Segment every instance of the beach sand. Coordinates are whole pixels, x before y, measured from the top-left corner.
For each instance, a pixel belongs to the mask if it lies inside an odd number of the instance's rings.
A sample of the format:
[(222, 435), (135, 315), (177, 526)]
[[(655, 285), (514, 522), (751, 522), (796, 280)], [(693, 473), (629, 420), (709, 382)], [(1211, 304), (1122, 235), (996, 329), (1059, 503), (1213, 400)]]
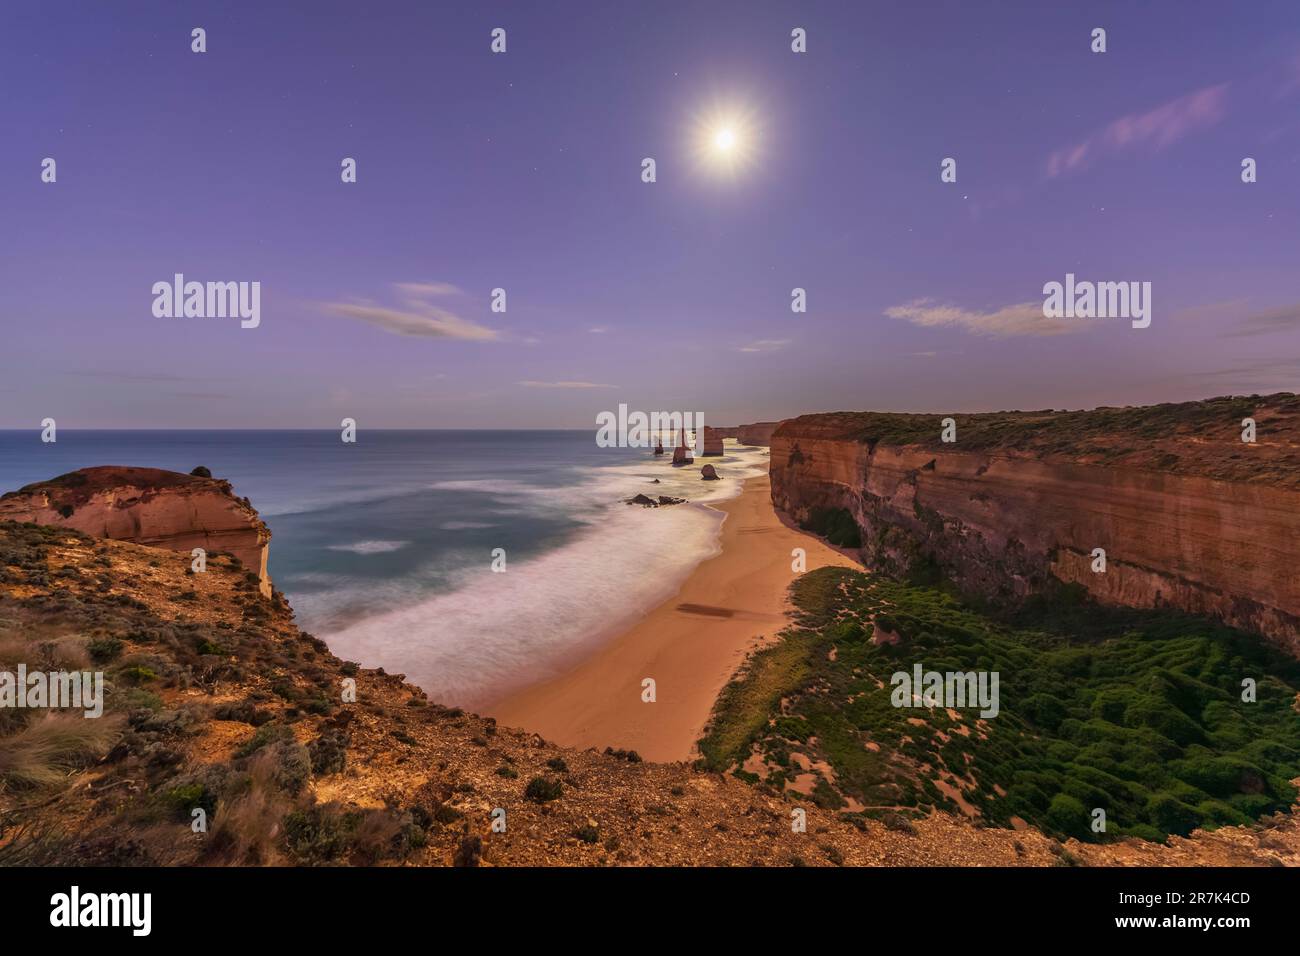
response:
[[(740, 496), (715, 506), (727, 515), (721, 529), (721, 553), (699, 565), (675, 596), (652, 610), (634, 627), (610, 641), (566, 675), (522, 690), (481, 710), (504, 724), (537, 732), (546, 739), (565, 746), (629, 749), (650, 761), (690, 760), (718, 694), (750, 650), (773, 638), (786, 623), (787, 589), (793, 578), (791, 549), (801, 547), (807, 551), (807, 571), (829, 565), (860, 566), (821, 540), (782, 522), (770, 501), (770, 482), (767, 475), (746, 479)], [(656, 702), (642, 702), (642, 679), (649, 677), (656, 681)]]

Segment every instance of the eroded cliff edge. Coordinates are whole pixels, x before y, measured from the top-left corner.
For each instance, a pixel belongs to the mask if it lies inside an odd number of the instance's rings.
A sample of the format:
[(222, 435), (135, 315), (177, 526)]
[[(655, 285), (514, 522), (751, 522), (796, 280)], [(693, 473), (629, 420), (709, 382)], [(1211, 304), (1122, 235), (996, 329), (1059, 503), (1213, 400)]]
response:
[[(888, 571), (907, 572), (931, 562), (966, 592), (1003, 600), (1023, 599), (1057, 581), (1083, 586), (1100, 601), (1137, 607), (1170, 606), (1219, 618), (1230, 624), (1262, 635), (1300, 657), (1300, 397), (1281, 394), (1133, 408), (1108, 408), (1077, 412), (1012, 412), (954, 416), (956, 442), (942, 442), (943, 416), (876, 413), (831, 413), (804, 416), (781, 423), (772, 436), (770, 470), (774, 505), (804, 523), (820, 509), (847, 509), (860, 529), (865, 563)], [(1255, 421), (1256, 442), (1243, 442), (1243, 419)], [(1106, 571), (1092, 571), (1096, 548), (1105, 550)]]
[[(1099, 846), (1053, 840), (1038, 831), (981, 827), (936, 811), (903, 827), (799, 800), (807, 829), (797, 833), (790, 825), (794, 797), (683, 764), (650, 764), (625, 751), (565, 750), (528, 733), (434, 702), (400, 676), (337, 659), (323, 642), (300, 630), (283, 595), (263, 593), (249, 567), (214, 551), (203, 574), (191, 574), (189, 557), (87, 534), (56, 521), (44, 526), (0, 521), (0, 668), (103, 670), (106, 696), (103, 717), (89, 721), (76, 711), (9, 710), (0, 730), (0, 865), (416, 864), (423, 865), (966, 865), (1141, 864), (1295, 865), (1300, 858), (1300, 817), (1281, 813), (1258, 825), (1197, 832), (1163, 846), (1131, 840)], [(169, 487), (184, 488), (186, 476), (160, 472)], [(209, 818), (206, 832), (192, 827), (199, 809)]]
[(271, 596), (271, 584), (267, 569), (270, 531), (247, 500), (235, 496), (229, 481), (151, 468), (104, 466), (81, 469), (0, 496), (0, 521), (29, 522), (68, 528), (96, 536), (187, 553), (195, 548), (231, 554), (259, 578), (259, 586), (264, 596)]

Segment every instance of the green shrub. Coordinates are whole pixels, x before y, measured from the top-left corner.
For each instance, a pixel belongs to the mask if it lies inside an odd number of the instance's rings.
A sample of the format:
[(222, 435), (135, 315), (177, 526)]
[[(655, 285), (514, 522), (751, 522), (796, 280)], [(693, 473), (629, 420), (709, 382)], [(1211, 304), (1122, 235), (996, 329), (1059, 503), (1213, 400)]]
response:
[(91, 639), (85, 646), (93, 661), (100, 664), (107, 663), (117, 658), (121, 654), (124, 644), (120, 639), (113, 637)]
[(537, 803), (549, 802), (560, 798), (563, 791), (563, 784), (557, 779), (538, 776), (531, 779), (526, 786), (524, 793), (525, 799)]
[(801, 527), (825, 538), (830, 543), (838, 547), (853, 549), (861, 548), (862, 544), (859, 528), (851, 513), (844, 508), (814, 508)]
[[(824, 568), (799, 576), (791, 587), (795, 623), (778, 642), (754, 653), (719, 697), (700, 746), (703, 767), (779, 788), (797, 772), (793, 755), (832, 767), (812, 795), (818, 803), (851, 798), (865, 806), (954, 807), (919, 767), (946, 768), (977, 783), (964, 794), (990, 825), (1009, 826), (1014, 815), (1058, 834), (1096, 842), (1122, 834), (1162, 840), (1170, 833), (1247, 821), (1290, 807), (1297, 793), (1289, 781), (1300, 776), (1300, 729), (1292, 705), (1300, 690), (1300, 664), (1259, 639), (1216, 623), (1166, 609), (1104, 608), (1061, 588), (1062, 601), (1009, 612), (967, 606), (945, 591), (845, 568)], [(895, 708), (890, 701), (892, 673), (910, 673), (915, 663), (930, 671), (998, 671), (1001, 709), (995, 718), (980, 720), (974, 707), (950, 717), (944, 708)], [(898, 645), (846, 640), (857, 625), (870, 620), (904, 637)], [(1259, 674), (1260, 701), (1247, 706), (1239, 698), (1241, 673)], [(1109, 833), (1091, 833), (1093, 807), (1107, 810)], [(741, 768), (756, 750), (770, 768), (757, 775)]]

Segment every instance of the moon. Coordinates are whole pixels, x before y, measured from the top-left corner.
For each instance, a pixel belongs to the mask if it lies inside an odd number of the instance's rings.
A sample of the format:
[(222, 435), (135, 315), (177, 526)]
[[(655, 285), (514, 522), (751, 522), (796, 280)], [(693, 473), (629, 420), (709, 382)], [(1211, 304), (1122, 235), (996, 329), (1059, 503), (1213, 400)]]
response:
[(728, 101), (716, 101), (699, 109), (693, 117), (690, 146), (698, 169), (705, 177), (735, 180), (740, 178), (755, 165), (761, 148), (762, 130), (758, 112), (752, 104), (734, 99)]

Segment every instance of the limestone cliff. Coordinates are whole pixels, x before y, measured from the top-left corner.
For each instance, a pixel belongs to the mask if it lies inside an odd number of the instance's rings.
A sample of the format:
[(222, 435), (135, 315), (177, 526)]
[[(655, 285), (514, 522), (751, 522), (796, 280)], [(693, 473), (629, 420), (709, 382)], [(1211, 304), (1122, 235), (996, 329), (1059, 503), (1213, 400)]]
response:
[(738, 426), (736, 438), (740, 444), (760, 446), (769, 445), (773, 432), (780, 423), (776, 422), (762, 422)]
[[(842, 413), (805, 416), (783, 422), (772, 437), (771, 482), (774, 504), (805, 522), (817, 509), (848, 509), (862, 533), (864, 561), (887, 570), (904, 570), (932, 561), (968, 592), (1015, 600), (1039, 590), (1052, 579), (1081, 585), (1099, 600), (1137, 607), (1168, 605), (1221, 618), (1228, 623), (1263, 635), (1300, 657), (1300, 398), (1283, 394), (1170, 405), (1077, 412), (1022, 412), (955, 416), (955, 442), (941, 441), (941, 416)], [(1249, 417), (1256, 422), (1256, 442), (1242, 442), (1242, 421)], [(1093, 571), (1096, 548), (1105, 550), (1105, 572)]]
[(262, 592), (269, 596), (272, 588), (266, 567), (271, 532), (246, 500), (235, 496), (228, 481), (149, 468), (106, 466), (80, 470), (0, 496), (0, 519), (68, 527), (90, 535), (189, 553), (194, 548), (233, 554), (250, 571), (258, 575)]

